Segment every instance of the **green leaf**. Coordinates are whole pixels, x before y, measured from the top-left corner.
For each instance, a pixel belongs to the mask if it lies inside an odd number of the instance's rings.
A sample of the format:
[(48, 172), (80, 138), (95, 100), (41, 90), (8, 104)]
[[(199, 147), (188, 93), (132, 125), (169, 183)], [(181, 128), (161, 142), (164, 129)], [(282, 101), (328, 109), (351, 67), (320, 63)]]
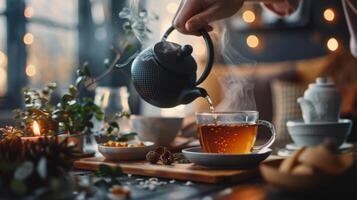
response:
[(77, 74), (77, 76), (91, 76), (88, 65), (88, 62), (85, 62), (82, 67), (78, 68), (76, 72)]
[(43, 95), (47, 95), (51, 93), (50, 92), (48, 89), (43, 89), (45, 90), (42, 90)]
[(84, 75), (90, 77), (91, 75), (91, 73), (88, 66), (85, 66), (84, 69)]
[(23, 180), (30, 176), (33, 172), (34, 166), (32, 162), (26, 161), (20, 165), (16, 170), (14, 174), (14, 178), (18, 180)]
[(46, 85), (49, 89), (53, 90), (57, 88), (57, 84), (55, 82), (51, 82)]
[(67, 105), (73, 106), (77, 104), (77, 101), (76, 100), (72, 100), (67, 102), (69, 104)]
[(114, 130), (113, 127), (108, 127), (107, 132), (107, 134), (112, 134), (110, 133)]
[(93, 103), (93, 98), (88, 97), (84, 97), (83, 100), (84, 103)]
[(134, 46), (131, 44), (129, 44), (125, 47), (124, 52), (128, 52), (134, 49)]
[(78, 76), (76, 79), (75, 83), (77, 87), (87, 78), (84, 76)]
[(75, 96), (76, 96), (77, 92), (77, 88), (73, 85), (71, 84), (69, 87), (69, 91), (70, 95)]
[(98, 170), (97, 174), (102, 177), (107, 177), (111, 178), (111, 184), (120, 184), (120, 183), (116, 178), (120, 177), (123, 174), (121, 168), (118, 166), (114, 168), (113, 168), (109, 166), (104, 164), (100, 164)]
[(10, 184), (11, 188), (16, 194), (21, 196), (25, 194), (26, 194), (27, 189), (26, 185), (23, 181), (15, 179), (13, 179)]
[(95, 117), (98, 121), (102, 121), (104, 118), (104, 113), (100, 111), (101, 112), (96, 112), (95, 115)]
[(62, 96), (61, 101), (63, 104), (67, 104), (69, 102), (67, 101), (73, 100), (73, 96), (69, 95), (70, 94), (66, 94)]
[(127, 133), (121, 136), (118, 140), (118, 141), (122, 141), (122, 142), (131, 140), (135, 139), (133, 138), (138, 135), (136, 132), (130, 132), (132, 133)]
[(111, 174), (112, 170), (109, 166), (104, 164), (100, 164), (98, 167), (98, 173), (102, 176), (109, 176)]
[(32, 100), (30, 96), (26, 96), (25, 99), (25, 104), (27, 104), (31, 103)]
[(118, 167), (115, 167), (112, 171), (112, 176), (117, 177), (121, 176), (123, 173), (121, 168), (117, 166)]
[(115, 114), (116, 119), (119, 119), (124, 118), (124, 117), (129, 119), (131, 114), (129, 113), (131, 112), (125, 111), (121, 112)]
[(94, 126), (95, 125), (91, 122), (89, 122), (85, 125), (89, 128), (92, 129)]
[(64, 111), (60, 109), (56, 109), (52, 112), (52, 116), (56, 115), (60, 115), (59, 116), (64, 114)]
[(78, 68), (76, 71), (76, 75), (78, 76), (82, 76), (82, 72), (81, 68)]
[(95, 181), (93, 185), (97, 187), (98, 188), (108, 188), (112, 186), (113, 185), (109, 183), (105, 180), (101, 178), (101, 179)]
[(109, 126), (116, 128), (119, 128), (119, 126), (117, 122), (111, 122), (110, 121)]
[(47, 164), (46, 157), (42, 157), (38, 163), (37, 168), (37, 172), (42, 179), (45, 180), (47, 175), (47, 167), (46, 162)]
[(110, 61), (107, 57), (104, 61), (104, 65), (107, 69), (108, 68), (110, 64)]

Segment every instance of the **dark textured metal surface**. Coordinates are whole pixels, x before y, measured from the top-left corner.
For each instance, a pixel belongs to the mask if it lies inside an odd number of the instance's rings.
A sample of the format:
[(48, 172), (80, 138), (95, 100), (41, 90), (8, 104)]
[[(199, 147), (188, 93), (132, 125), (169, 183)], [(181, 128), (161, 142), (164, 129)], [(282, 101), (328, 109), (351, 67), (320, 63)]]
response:
[(171, 107), (175, 106), (179, 104), (178, 99), (182, 90), (186, 88), (191, 88), (195, 85), (196, 75), (195, 73), (189, 75), (185, 75), (174, 73), (165, 69), (159, 65), (156, 61), (153, 56), (153, 51), (150, 49), (146, 49), (134, 60), (131, 71), (132, 75), (132, 80), (135, 87), (137, 91), (144, 100), (153, 105), (160, 107)]

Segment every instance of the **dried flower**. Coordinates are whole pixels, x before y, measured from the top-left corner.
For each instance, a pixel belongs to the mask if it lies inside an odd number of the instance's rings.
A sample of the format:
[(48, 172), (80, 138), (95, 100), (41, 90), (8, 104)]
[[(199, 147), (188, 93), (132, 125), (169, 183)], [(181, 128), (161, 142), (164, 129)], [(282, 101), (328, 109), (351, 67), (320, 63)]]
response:
[(9, 126), (5, 126), (5, 128), (0, 128), (0, 139), (6, 138), (9, 137), (20, 137), (24, 135), (24, 132), (22, 130), (14, 128), (15, 127)]
[(161, 160), (164, 165), (169, 165), (173, 163), (174, 161), (174, 159), (172, 153), (170, 151), (166, 150), (160, 157)]
[(160, 155), (162, 155), (165, 151), (169, 150), (167, 148), (163, 146), (160, 146), (156, 148), (155, 151), (156, 152)]
[(160, 154), (155, 151), (152, 151), (148, 152), (146, 156), (146, 160), (150, 162), (152, 164), (156, 164), (160, 159)]

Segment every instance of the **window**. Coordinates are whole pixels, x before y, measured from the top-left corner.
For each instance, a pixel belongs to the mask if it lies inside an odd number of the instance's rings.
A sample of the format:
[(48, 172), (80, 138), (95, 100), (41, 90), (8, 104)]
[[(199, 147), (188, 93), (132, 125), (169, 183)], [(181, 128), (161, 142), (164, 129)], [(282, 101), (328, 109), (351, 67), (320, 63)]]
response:
[(27, 3), (24, 13), (28, 20), (27, 31), (24, 37), (24, 41), (27, 47), (27, 52), (28, 54), (25, 71), (31, 87), (40, 87), (46, 83), (53, 81), (57, 83), (60, 89), (68, 86), (72, 80), (73, 69), (77, 64), (77, 48), (78, 44), (77, 39), (77, 30), (76, 26), (77, 22), (77, 1), (71, 1), (64, 3), (60, 0), (53, 0), (49, 1), (45, 0), (32, 0)]
[[(7, 109), (17, 108), (22, 105), (21, 92), (23, 87), (40, 88), (49, 81), (58, 83), (60, 94), (64, 91), (73, 80), (75, 69), (84, 62), (88, 62), (94, 76), (103, 73), (104, 67), (103, 60), (111, 57), (110, 45), (121, 42), (123, 37), (122, 22), (118, 15), (121, 9), (126, 5), (126, 1), (108, 0), (80, 0), (64, 2), (60, 0), (27, 0), (7, 1), (1, 0), (0, 6), (0, 109)], [(103, 81), (108, 86), (128, 86), (129, 77), (121, 77), (114, 73)], [(134, 111), (139, 109), (138, 98), (132, 95), (131, 99)]]
[(0, 1), (0, 27), (2, 27), (0, 33), (0, 97), (4, 97), (5, 93), (6, 95), (7, 85), (7, 64), (6, 45), (6, 19), (4, 15), (3, 14), (5, 10), (5, 1)]

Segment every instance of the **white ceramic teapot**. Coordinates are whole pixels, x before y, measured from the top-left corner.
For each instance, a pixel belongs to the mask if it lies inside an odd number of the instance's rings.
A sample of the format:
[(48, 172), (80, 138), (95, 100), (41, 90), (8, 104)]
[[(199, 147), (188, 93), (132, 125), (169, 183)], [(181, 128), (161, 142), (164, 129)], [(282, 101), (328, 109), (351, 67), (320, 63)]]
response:
[(327, 78), (323, 77), (318, 77), (315, 83), (309, 84), (308, 89), (304, 93), (304, 97), (300, 97), (296, 100), (300, 105), (302, 111), (303, 117), (305, 123), (318, 122), (337, 122), (339, 118), (341, 106), (342, 99), (341, 95), (335, 86), (332, 82), (328, 82)]

